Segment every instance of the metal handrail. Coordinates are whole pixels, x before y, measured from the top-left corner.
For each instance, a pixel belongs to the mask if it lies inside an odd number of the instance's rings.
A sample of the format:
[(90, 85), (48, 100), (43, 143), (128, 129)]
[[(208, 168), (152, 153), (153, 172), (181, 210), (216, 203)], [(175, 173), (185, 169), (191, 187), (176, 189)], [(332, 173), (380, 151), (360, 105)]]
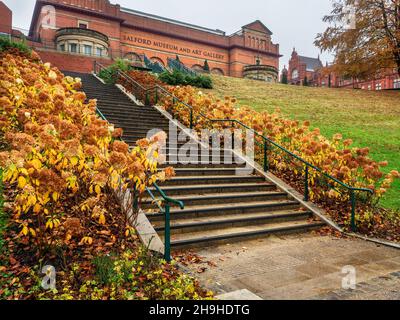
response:
[[(350, 197), (352, 210), (351, 215), (351, 227), (354, 232), (357, 228), (355, 219), (356, 213), (356, 197), (355, 192), (365, 192), (370, 194), (374, 194), (373, 190), (366, 188), (359, 188), (351, 186), (326, 173), (320, 168), (310, 163), (277, 143), (269, 138), (259, 133), (252, 128), (251, 128), (240, 121), (235, 119), (211, 119), (199, 111), (199, 116), (211, 122), (231, 122), (233, 128), (235, 123), (251, 131), (256, 136), (260, 137), (264, 142), (263, 146), (264, 150), (264, 171), (269, 172), (268, 155), (268, 143), (269, 143), (301, 162), (305, 165), (304, 197), (305, 201), (309, 202), (309, 169), (312, 169), (345, 188), (350, 192)], [(161, 86), (157, 85), (146, 89), (132, 78), (122, 72), (133, 84), (137, 85), (143, 89), (146, 96), (146, 100), (148, 100), (149, 91), (150, 92), (155, 90), (156, 100), (158, 99), (158, 89), (162, 92), (173, 99), (174, 103), (177, 103), (189, 109), (190, 111), (190, 129), (193, 129), (194, 111), (194, 107), (180, 100), (174, 95)]]
[(165, 193), (157, 184), (158, 183), (153, 183), (154, 188), (156, 189), (164, 201), (165, 206), (164, 210), (158, 202), (152, 191), (146, 186), (146, 189), (150, 196), (156, 203), (160, 210), (165, 216), (164, 235), (164, 258), (167, 262), (171, 262), (171, 240), (170, 209), (172, 204), (176, 204), (183, 210), (185, 207), (184, 202), (168, 197)]
[[(156, 203), (161, 212), (165, 217), (165, 227), (164, 254), (164, 258), (167, 262), (171, 262), (171, 241), (170, 212), (171, 204), (175, 204), (179, 206), (183, 210), (185, 207), (183, 202), (172, 198), (167, 196), (165, 192), (156, 184), (158, 183), (153, 183), (154, 188), (156, 189), (164, 201), (165, 205), (164, 209), (158, 202), (153, 192), (146, 186), (146, 190), (150, 196)], [(128, 75), (121, 71), (117, 72), (122, 75), (144, 90), (148, 90), (141, 85), (135, 81)], [(97, 73), (97, 67), (103, 68), (105, 67), (95, 61), (94, 64), (94, 72)], [(106, 119), (103, 114), (99, 111), (101, 116), (105, 121)]]

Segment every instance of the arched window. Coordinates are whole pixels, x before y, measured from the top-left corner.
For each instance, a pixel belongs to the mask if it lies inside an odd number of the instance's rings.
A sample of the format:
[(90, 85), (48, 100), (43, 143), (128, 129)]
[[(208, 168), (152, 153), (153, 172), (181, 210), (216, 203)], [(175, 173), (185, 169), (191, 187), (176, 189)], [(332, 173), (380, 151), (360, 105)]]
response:
[(126, 54), (125, 53), (124, 59), (126, 59), (130, 61), (134, 64), (137, 64), (142, 65), (142, 59), (140, 55), (134, 52), (130, 52)]
[(153, 62), (156, 62), (163, 66), (165, 66), (165, 65), (162, 59), (157, 57), (153, 57), (149, 59)]
[(296, 70), (295, 68), (292, 72), (292, 79), (298, 79), (299, 75), (297, 68)]
[(204, 70), (203, 66), (199, 65), (200, 64), (196, 64), (192, 66), (191, 69), (193, 69), (195, 71), (204, 71)]
[(212, 74), (220, 75), (224, 76), (224, 73), (222, 69), (218, 68), (213, 68), (211, 71)]

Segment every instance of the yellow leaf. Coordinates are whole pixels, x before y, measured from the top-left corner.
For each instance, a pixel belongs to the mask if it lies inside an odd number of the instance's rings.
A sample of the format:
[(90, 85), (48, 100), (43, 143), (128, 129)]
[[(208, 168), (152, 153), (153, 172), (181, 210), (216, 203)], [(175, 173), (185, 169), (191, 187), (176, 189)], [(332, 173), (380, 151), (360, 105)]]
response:
[(48, 220), (46, 224), (46, 229), (51, 229), (49, 230), (53, 229), (53, 222), (50, 220)]
[(42, 207), (41, 206), (41, 205), (37, 203), (37, 205), (36, 203), (33, 209), (34, 214), (35, 213), (39, 213), (40, 212)]
[(71, 163), (74, 167), (75, 166), (78, 164), (79, 160), (79, 158), (75, 156), (76, 157), (72, 157), (71, 159)]
[(99, 219), (99, 224), (104, 225), (106, 224), (106, 220), (104, 214), (102, 214), (104, 213), (100, 214)]
[(53, 200), (56, 202), (57, 202), (59, 198), (59, 194), (57, 192), (53, 192), (52, 195)]
[(27, 226), (23, 226), (22, 233), (23, 234), (26, 236), (28, 234), (29, 230)]
[(39, 170), (42, 166), (42, 162), (41, 164), (40, 160), (36, 159), (33, 159), (31, 162), (32, 166), (36, 169)]
[(29, 228), (29, 230), (32, 236), (35, 237), (36, 237), (36, 232), (33, 228)]
[(26, 179), (24, 177), (20, 176), (18, 179), (18, 186), (21, 190), (22, 189), (25, 187), (26, 183)]
[(101, 188), (98, 184), (97, 186), (96, 184), (95, 189), (96, 194), (100, 195), (101, 193)]

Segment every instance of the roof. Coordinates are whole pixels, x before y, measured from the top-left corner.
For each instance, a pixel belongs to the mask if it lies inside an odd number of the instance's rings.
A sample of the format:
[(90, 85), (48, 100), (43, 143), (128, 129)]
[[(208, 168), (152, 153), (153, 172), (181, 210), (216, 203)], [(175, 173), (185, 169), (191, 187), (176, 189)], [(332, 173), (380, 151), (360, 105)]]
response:
[(170, 23), (181, 26), (191, 28), (197, 30), (224, 36), (227, 34), (225, 32), (217, 29), (216, 30), (208, 28), (203, 27), (196, 25), (180, 21), (156, 15), (143, 12), (140, 11), (122, 7), (121, 6), (120, 10), (125, 13), (132, 14), (160, 21)]
[(253, 22), (242, 27), (243, 28), (245, 28), (261, 32), (267, 33), (270, 35), (274, 34), (259, 20), (257, 20)]
[(309, 71), (314, 71), (318, 69), (323, 67), (323, 65), (319, 58), (314, 58), (302, 56), (299, 56), (300, 61), (306, 64), (306, 69)]

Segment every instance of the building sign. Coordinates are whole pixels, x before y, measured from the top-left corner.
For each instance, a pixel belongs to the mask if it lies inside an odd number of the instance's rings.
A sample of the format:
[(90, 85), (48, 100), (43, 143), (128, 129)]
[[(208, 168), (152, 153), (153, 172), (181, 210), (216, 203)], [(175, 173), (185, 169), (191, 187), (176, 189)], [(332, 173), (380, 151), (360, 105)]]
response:
[(197, 56), (205, 59), (225, 61), (225, 56), (219, 53), (205, 50), (199, 48), (193, 49), (195, 48), (185, 47), (179, 46), (174, 44), (156, 40), (147, 39), (143, 37), (133, 36), (125, 33), (122, 37), (122, 41), (132, 44), (149, 47), (153, 47), (154, 48), (172, 52), (178, 54), (184, 54), (186, 55)]

